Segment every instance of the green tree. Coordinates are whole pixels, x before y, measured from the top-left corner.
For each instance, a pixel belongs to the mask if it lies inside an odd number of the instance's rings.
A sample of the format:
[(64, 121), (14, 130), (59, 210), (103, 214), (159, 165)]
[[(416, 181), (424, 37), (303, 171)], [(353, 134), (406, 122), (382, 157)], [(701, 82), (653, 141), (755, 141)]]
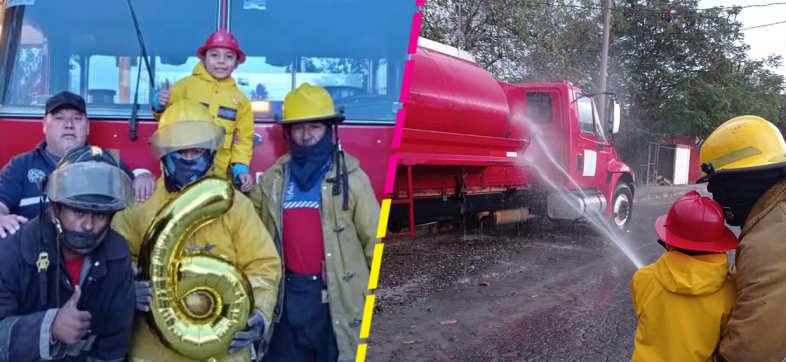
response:
[(779, 113), (784, 85), (783, 77), (772, 72), (768, 67), (777, 68), (783, 63), (779, 56), (760, 60), (747, 59), (748, 47), (740, 30), (743, 25), (735, 20), (742, 8), (698, 10), (698, 0), (646, 0), (642, 1), (628, 1), (614, 12), (610, 58), (609, 80), (610, 88), (618, 93), (623, 104), (625, 129), (618, 146), (621, 155), (635, 164), (645, 163), (647, 149), (639, 146), (647, 141), (658, 141), (663, 135), (695, 137), (700, 144), (718, 126), (729, 119), (744, 114), (758, 115), (775, 123), (784, 123), (783, 115)]

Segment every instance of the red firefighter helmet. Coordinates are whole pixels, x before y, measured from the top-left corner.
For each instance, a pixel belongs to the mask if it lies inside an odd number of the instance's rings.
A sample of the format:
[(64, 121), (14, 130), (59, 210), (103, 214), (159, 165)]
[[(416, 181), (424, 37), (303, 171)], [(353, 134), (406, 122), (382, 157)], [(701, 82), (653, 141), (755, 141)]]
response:
[(245, 53), (240, 49), (238, 40), (234, 35), (223, 29), (221, 29), (211, 34), (207, 39), (204, 45), (197, 50), (197, 55), (202, 56), (208, 49), (215, 48), (221, 48), (234, 51), (238, 56), (238, 65), (244, 62), (246, 58)]
[(718, 252), (723, 252), (735, 249), (739, 243), (738, 239), (731, 229), (725, 225), (723, 211), (719, 204), (709, 198), (703, 197), (696, 191), (690, 191), (676, 201), (671, 207), (668, 214), (658, 218), (656, 222), (656, 231), (661, 240), (668, 244), (678, 248), (695, 251)]

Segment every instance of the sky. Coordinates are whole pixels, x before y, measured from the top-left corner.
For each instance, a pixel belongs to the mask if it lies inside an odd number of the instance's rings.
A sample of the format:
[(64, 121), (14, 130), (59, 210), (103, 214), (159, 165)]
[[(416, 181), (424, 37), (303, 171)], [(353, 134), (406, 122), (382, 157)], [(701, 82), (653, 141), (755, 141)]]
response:
[[(744, 8), (736, 20), (743, 23), (743, 28), (774, 23), (786, 20), (786, 0), (700, 0), (700, 8), (709, 8), (717, 6), (727, 7), (736, 5), (743, 6), (778, 3), (782, 4), (763, 7)], [(781, 55), (786, 63), (786, 23), (754, 29), (744, 30), (746, 44), (750, 45), (749, 58), (754, 59), (760, 59), (772, 54)], [(786, 67), (782, 67), (776, 70), (777, 73), (786, 76)]]

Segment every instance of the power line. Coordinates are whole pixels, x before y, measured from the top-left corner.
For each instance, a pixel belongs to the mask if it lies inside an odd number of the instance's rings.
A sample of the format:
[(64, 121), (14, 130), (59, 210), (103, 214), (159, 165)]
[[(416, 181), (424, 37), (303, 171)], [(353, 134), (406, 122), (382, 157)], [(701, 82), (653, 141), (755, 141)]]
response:
[[(693, 9), (696, 11), (707, 11), (720, 9), (723, 10), (744, 9), (748, 8), (765, 7), (782, 5), (786, 5), (786, 2), (780, 2), (778, 3), (761, 4), (738, 6), (740, 5), (726, 6), (717, 6), (709, 8), (701, 8)], [(654, 11), (661, 12), (661, 9), (652, 9), (642, 8), (636, 9), (632, 8), (628, 8), (628, 10), (639, 11)], [(677, 5), (675, 9), (691, 10), (692, 9)]]
[(778, 5), (786, 5), (786, 2), (782, 2), (778, 3), (760, 4), (755, 5), (737, 6), (717, 6), (712, 8), (708, 8), (698, 9), (696, 10), (710, 10), (718, 8), (725, 8), (731, 9), (738, 8), (745, 8), (762, 7), (766, 7)]
[[(776, 3), (737, 6), (718, 6), (710, 8), (703, 8), (693, 9), (696, 11), (704, 11), (722, 9), (740, 9), (760, 7), (765, 7), (781, 5), (786, 5), (786, 2), (780, 2)], [(603, 10), (604, 7), (564, 4), (560, 4), (541, 2), (527, 2), (527, 5), (545, 5), (551, 7), (573, 8), (580, 9), (588, 9)], [(637, 8), (626, 8), (627, 10), (636, 11), (646, 11), (661, 12), (661, 9)], [(612, 10), (622, 10), (616, 7)], [(689, 9), (682, 7), (678, 7), (682, 9)]]
[(739, 30), (746, 30), (759, 28), (786, 23), (786, 21), (782, 21), (774, 23), (773, 23), (756, 26), (746, 28), (742, 28)]
[[(710, 8), (703, 8), (695, 9), (695, 11), (702, 11), (717, 10), (754, 8), (763, 7), (786, 5), (786, 2), (780, 2), (776, 3), (761, 4), (738, 6), (718, 6)], [(538, 2), (527, 2), (526, 5), (545, 5), (551, 7), (556, 7), (580, 9), (587, 9), (604, 10), (604, 7), (597, 7), (578, 5), (561, 4)], [(640, 11), (663, 12), (659, 9), (639, 8), (618, 8), (616, 7), (611, 10), (621, 11), (622, 9), (633, 11)], [(779, 22), (743, 28), (739, 30), (747, 30), (771, 26), (786, 23), (786, 21)], [(691, 9), (680, 7), (680, 9), (685, 9), (689, 10)], [(700, 17), (707, 18), (700, 14), (699, 14)]]
[[(702, 11), (717, 10), (754, 8), (775, 6), (782, 5), (786, 5), (786, 2), (778, 2), (776, 3), (761, 4), (738, 6), (718, 6), (710, 8), (700, 8), (694, 10), (696, 11)], [(538, 2), (527, 2), (527, 5), (545, 5), (551, 7), (573, 8), (578, 9), (587, 9), (604, 10), (604, 7), (598, 7), (578, 5), (561, 4)], [(659, 9), (641, 8), (624, 8), (625, 10), (636, 11), (648, 11), (661, 13), (663, 11)], [(742, 28), (739, 30), (746, 30), (753, 29), (786, 23), (786, 22), (776, 22), (778, 23), (764, 24), (764, 25)], [(615, 7), (612, 10), (620, 11), (624, 9)], [(679, 9), (690, 10), (689, 8), (679, 7)], [(700, 17), (707, 18), (706, 16), (699, 14)]]

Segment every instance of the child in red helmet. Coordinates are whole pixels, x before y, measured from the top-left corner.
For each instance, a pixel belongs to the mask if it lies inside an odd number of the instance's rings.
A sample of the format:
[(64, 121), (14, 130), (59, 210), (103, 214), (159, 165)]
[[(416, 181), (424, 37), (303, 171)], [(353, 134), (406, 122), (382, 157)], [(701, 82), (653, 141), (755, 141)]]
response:
[(235, 81), (231, 76), (233, 71), (246, 60), (245, 53), (240, 49), (237, 39), (230, 33), (225, 30), (218, 30), (209, 36), (204, 45), (196, 51), (201, 61), (194, 69), (192, 75), (181, 79), (170, 88), (167, 80), (164, 87), (153, 96), (152, 108), (157, 121), (167, 106), (183, 99), (192, 99), (205, 105), (213, 115), (216, 123), (226, 129), (226, 136), (222, 147), (215, 156), (214, 169), (216, 176), (227, 177), (229, 167), (232, 166), (232, 178), (244, 193), (249, 191), (253, 185), (253, 180), (248, 171), (252, 155), (254, 128), (253, 114), (249, 100), (237, 87)]
[(653, 264), (643, 267), (635, 273), (631, 282), (631, 290), (633, 306), (639, 321), (635, 338), (635, 347), (631, 361), (664, 362), (711, 361), (736, 298), (736, 289), (733, 279), (727, 279), (728, 267), (727, 251), (735, 249), (739, 243), (734, 233), (725, 225), (723, 212), (719, 204), (708, 198), (702, 197), (694, 190), (680, 198), (673, 204), (668, 214), (658, 218), (655, 227), (661, 243), (668, 251)]

